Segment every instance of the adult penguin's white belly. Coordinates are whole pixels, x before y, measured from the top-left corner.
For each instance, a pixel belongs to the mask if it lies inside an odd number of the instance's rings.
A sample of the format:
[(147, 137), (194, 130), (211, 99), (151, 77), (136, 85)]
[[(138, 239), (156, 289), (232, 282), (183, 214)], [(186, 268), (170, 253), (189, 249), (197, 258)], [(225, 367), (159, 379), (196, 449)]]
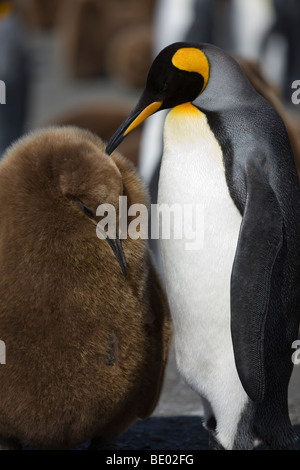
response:
[[(241, 221), (241, 216), (230, 196), (226, 182), (221, 148), (208, 124), (206, 116), (191, 104), (183, 104), (172, 109), (166, 119), (164, 133), (164, 151), (160, 174), (158, 201), (159, 205), (165, 203), (170, 206), (176, 203), (182, 205), (191, 203), (202, 205), (204, 216), (202, 226), (203, 244), (199, 250), (186, 250), (191, 240), (183, 239), (161, 239), (160, 243), (167, 291), (173, 320), (177, 363), (179, 370), (191, 387), (210, 402), (215, 416), (227, 412), (220, 409), (226, 401), (234, 399), (238, 410), (242, 409), (247, 397), (239, 380), (235, 366), (230, 329), (230, 280)], [(194, 211), (194, 229), (196, 224)]]

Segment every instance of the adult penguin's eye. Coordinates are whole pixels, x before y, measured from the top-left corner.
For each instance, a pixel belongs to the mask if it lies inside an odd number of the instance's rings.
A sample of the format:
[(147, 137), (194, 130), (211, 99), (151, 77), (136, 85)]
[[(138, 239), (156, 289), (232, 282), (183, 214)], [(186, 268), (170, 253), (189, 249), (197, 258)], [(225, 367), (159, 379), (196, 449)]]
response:
[(167, 82), (164, 82), (161, 86), (159, 90), (159, 93), (163, 93), (167, 90), (168, 86)]

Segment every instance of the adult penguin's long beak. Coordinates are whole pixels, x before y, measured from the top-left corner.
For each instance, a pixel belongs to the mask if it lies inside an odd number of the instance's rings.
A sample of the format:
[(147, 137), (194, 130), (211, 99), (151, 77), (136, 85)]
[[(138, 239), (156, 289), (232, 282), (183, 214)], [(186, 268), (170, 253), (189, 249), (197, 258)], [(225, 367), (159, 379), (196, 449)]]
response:
[(154, 101), (152, 102), (147, 99), (143, 93), (137, 105), (113, 135), (109, 141), (106, 148), (106, 153), (109, 155), (116, 149), (127, 135), (135, 128), (145, 120), (145, 119), (159, 110), (162, 104), (162, 101)]

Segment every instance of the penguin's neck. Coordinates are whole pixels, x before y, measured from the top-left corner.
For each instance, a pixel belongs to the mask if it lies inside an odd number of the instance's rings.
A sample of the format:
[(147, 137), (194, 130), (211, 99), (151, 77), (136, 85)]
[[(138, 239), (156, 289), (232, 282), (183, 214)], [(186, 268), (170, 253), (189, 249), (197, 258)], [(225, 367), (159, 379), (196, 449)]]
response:
[(209, 167), (213, 164), (213, 168), (217, 167), (223, 169), (223, 164), (222, 151), (218, 142), (208, 124), (206, 115), (191, 103), (185, 103), (173, 108), (167, 116), (164, 129), (164, 157), (173, 155), (175, 168), (184, 154), (185, 161), (182, 163), (186, 166), (187, 170), (194, 159), (199, 160), (198, 162), (205, 171), (206, 174), (209, 170), (206, 167), (206, 161)]
[(195, 107), (192, 103), (188, 102), (175, 107), (168, 113), (165, 124), (164, 137), (165, 146), (169, 144), (174, 148), (181, 145), (188, 146), (194, 146), (199, 139), (198, 133), (193, 132), (193, 129), (199, 128), (200, 120), (207, 118), (197, 107)]
[(203, 204), (207, 220), (216, 227), (216, 234), (221, 229), (218, 225), (221, 220), (226, 224), (235, 219), (240, 223), (240, 215), (230, 195), (225, 173), (225, 169), (222, 149), (208, 122), (207, 116), (190, 102), (173, 108), (167, 116), (164, 128), (164, 149), (160, 172), (158, 194), (158, 204), (179, 204), (183, 208), (185, 204)]

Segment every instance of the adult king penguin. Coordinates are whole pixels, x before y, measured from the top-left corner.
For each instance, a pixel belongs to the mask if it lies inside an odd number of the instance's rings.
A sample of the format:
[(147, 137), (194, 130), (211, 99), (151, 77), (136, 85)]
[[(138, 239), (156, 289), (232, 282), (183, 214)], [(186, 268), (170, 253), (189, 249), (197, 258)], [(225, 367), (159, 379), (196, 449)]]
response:
[(295, 437), (288, 413), (287, 392), (293, 365), (291, 358), (292, 342), (297, 338), (300, 306), (300, 195), (298, 178), (288, 137), (282, 121), (272, 106), (254, 90), (234, 59), (222, 50), (209, 44), (187, 43), (171, 44), (161, 51), (150, 68), (145, 89), (136, 107), (109, 141), (106, 151), (110, 155), (128, 133), (147, 117), (160, 109), (171, 108), (164, 126), (164, 150), (159, 180), (158, 203), (201, 203), (204, 209), (204, 248), (197, 251), (186, 251), (186, 240), (160, 240), (167, 291), (173, 320), (177, 361), (180, 372), (188, 383), (203, 399), (206, 426), (210, 433), (210, 449), (253, 449), (254, 438), (259, 438), (271, 449), (294, 449)]

